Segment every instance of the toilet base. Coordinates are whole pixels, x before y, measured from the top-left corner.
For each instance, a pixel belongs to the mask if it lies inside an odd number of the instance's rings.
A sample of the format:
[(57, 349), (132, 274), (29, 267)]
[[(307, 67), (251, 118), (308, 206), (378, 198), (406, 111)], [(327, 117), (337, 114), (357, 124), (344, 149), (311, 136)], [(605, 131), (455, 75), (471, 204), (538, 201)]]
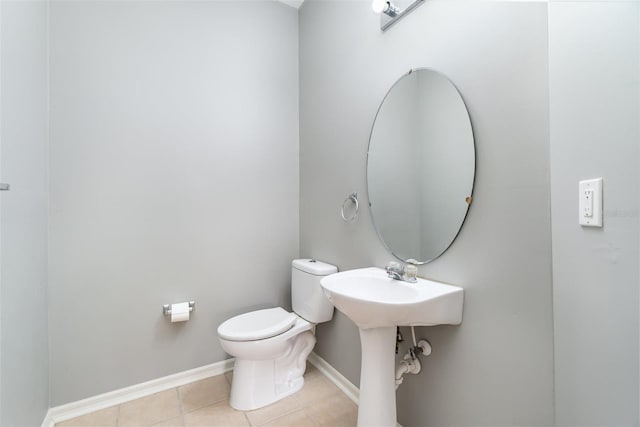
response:
[(299, 391), (304, 385), (304, 374), (306, 367), (306, 361), (316, 342), (315, 336), (311, 332), (307, 331), (297, 335), (286, 354), (274, 360), (251, 360), (236, 358), (233, 374), (229, 403), (231, 407), (237, 410), (246, 411), (257, 409), (276, 402)]

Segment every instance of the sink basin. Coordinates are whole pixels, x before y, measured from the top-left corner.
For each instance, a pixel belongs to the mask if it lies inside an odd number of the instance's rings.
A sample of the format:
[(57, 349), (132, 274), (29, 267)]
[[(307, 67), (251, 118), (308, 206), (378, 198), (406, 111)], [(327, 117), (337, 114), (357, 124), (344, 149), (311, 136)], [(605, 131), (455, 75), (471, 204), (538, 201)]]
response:
[(351, 319), (359, 327), (362, 353), (359, 405), (358, 414), (358, 427), (396, 427), (395, 374), (396, 326), (430, 326), (444, 324), (456, 325), (462, 323), (463, 293), (462, 288), (419, 278), (415, 284), (389, 278), (385, 270), (372, 267), (341, 272), (330, 275), (320, 281), (325, 293), (337, 309)]
[(383, 269), (373, 267), (346, 271), (333, 274), (322, 279), (321, 284), (325, 293), (338, 310), (344, 313), (361, 329), (396, 326), (430, 326), (442, 324), (456, 325), (462, 323), (463, 292), (462, 288), (419, 278), (417, 283), (409, 283), (389, 278)]

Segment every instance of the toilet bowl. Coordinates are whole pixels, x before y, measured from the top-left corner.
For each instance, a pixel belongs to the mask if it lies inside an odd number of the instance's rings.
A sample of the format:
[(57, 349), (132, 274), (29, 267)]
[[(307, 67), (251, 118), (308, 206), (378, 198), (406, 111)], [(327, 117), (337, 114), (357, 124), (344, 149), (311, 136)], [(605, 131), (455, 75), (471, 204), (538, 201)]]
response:
[(316, 339), (313, 332), (315, 324), (331, 320), (333, 313), (333, 306), (326, 297), (320, 285), (320, 278), (338, 271), (336, 267), (316, 260), (305, 259), (292, 261), (292, 299), (293, 313), (279, 307), (253, 311), (236, 316), (222, 323), (218, 328), (218, 337), (224, 351), (235, 357), (235, 361), (229, 402), (231, 407), (244, 411), (256, 409), (271, 404), (300, 390), (304, 384), (304, 374), (307, 358), (315, 345)]

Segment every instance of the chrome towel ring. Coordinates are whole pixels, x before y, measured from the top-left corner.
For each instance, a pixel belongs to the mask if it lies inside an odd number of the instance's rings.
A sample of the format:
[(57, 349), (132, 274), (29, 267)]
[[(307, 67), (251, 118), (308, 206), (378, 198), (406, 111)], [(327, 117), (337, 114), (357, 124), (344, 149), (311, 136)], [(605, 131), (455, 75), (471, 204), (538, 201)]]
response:
[[(342, 219), (346, 222), (353, 222), (357, 218), (359, 209), (359, 205), (357, 197), (357, 193), (353, 192), (344, 201), (342, 205), (341, 212)], [(345, 207), (347, 206), (348, 202), (352, 202), (355, 206), (352, 215), (348, 217), (345, 214)]]

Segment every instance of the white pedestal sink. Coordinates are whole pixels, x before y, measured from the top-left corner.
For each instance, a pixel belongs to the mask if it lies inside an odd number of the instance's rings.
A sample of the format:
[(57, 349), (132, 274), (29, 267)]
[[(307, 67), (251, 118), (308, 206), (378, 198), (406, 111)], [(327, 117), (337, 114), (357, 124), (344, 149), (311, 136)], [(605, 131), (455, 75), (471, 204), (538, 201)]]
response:
[(326, 294), (338, 310), (344, 313), (359, 327), (362, 350), (358, 427), (396, 427), (395, 376), (395, 352), (396, 326), (430, 326), (444, 324), (459, 325), (462, 320), (463, 292), (462, 288), (419, 278), (417, 283), (410, 283), (389, 278), (383, 269), (373, 267), (340, 272), (323, 278), (320, 283)]

